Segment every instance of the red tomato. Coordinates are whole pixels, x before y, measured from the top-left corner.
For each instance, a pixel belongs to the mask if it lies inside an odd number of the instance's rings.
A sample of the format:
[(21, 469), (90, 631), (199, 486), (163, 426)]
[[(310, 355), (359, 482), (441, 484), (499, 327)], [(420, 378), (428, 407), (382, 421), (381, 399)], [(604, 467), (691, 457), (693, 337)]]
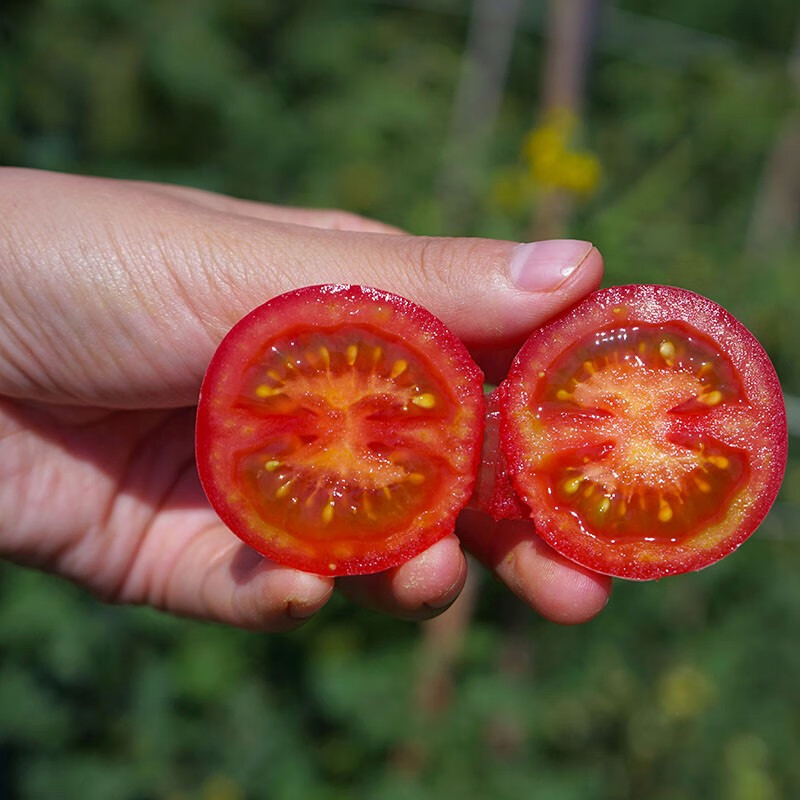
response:
[(282, 295), (254, 310), (230, 331), (211, 360), (202, 388), (197, 417), (196, 449), (199, 474), (210, 503), (230, 529), (256, 550), (281, 563), (318, 574), (339, 575), (375, 572), (405, 561), (453, 531), (455, 517), (472, 493), (480, 452), (484, 411), (481, 373), (459, 340), (430, 313), (399, 296), (360, 286), (329, 285), (304, 288)]
[(501, 390), (501, 438), (513, 483), (530, 510), (538, 534), (563, 555), (597, 572), (633, 579), (650, 579), (703, 568), (735, 550), (759, 525), (775, 499), (784, 472), (787, 450), (786, 418), (780, 385), (770, 360), (755, 338), (730, 314), (710, 300), (672, 286), (621, 286), (597, 292), (567, 313), (533, 334), (519, 353)]

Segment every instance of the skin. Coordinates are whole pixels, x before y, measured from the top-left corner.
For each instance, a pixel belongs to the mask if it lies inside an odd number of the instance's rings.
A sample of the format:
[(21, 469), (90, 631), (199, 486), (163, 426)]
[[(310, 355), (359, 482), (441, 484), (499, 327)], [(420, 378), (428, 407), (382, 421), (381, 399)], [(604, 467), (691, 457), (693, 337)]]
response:
[[(291, 288), (321, 282), (365, 283), (405, 295), (441, 318), (471, 349), (491, 380), (500, 380), (514, 351), (529, 332), (597, 287), (602, 276), (602, 257), (592, 248), (560, 284), (534, 291), (521, 289), (508, 277), (515, 242), (412, 237), (394, 228), (344, 212), (282, 208), (180, 187), (70, 176), (28, 170), (0, 169), (0, 556), (62, 575), (110, 602), (148, 604), (170, 612), (257, 630), (281, 631), (296, 627), (326, 604), (335, 581), (274, 564), (247, 547), (220, 523), (199, 486), (193, 459), (194, 407), (205, 368), (224, 333), (251, 308)], [(527, 604), (556, 623), (573, 624), (591, 619), (607, 602), (611, 582), (564, 560), (531, 534), (529, 522), (495, 523), (479, 514), (464, 512), (455, 534), (403, 565), (380, 574), (336, 580), (336, 587), (360, 604), (404, 619), (419, 620), (439, 614), (456, 599), (468, 574), (462, 544)]]

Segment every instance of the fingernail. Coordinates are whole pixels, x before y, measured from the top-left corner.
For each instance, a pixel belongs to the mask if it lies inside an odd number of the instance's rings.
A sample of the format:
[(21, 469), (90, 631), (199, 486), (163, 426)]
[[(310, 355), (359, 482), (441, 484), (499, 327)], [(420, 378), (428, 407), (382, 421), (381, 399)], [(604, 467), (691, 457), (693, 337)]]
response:
[(509, 268), (511, 280), (522, 290), (535, 292), (547, 292), (556, 290), (569, 276), (577, 270), (593, 250), (593, 246), (590, 242), (578, 240), (547, 240), (517, 245), (514, 249)]

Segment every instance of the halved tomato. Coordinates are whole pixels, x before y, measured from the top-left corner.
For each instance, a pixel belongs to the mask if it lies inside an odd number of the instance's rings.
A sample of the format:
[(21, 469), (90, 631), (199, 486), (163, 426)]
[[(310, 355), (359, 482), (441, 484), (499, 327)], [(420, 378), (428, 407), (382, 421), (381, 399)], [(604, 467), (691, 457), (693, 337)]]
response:
[(538, 534), (563, 555), (597, 572), (633, 579), (650, 579), (702, 568), (735, 550), (759, 525), (775, 499), (784, 472), (787, 450), (786, 416), (780, 386), (772, 364), (759, 343), (735, 318), (711, 300), (678, 288), (640, 284), (599, 290), (566, 314), (534, 333), (522, 348), (500, 390), (501, 438), (513, 483), (530, 510)]
[(469, 499), (475, 480), (483, 430), (484, 408), (481, 373), (460, 341), (433, 315), (404, 298), (375, 289), (348, 285), (323, 285), (291, 291), (255, 309), (232, 329), (216, 351), (204, 379), (197, 415), (196, 449), (199, 474), (210, 503), (232, 531), (256, 550), (281, 563), (318, 574), (339, 575), (375, 572), (402, 563), (452, 531), (456, 515)]

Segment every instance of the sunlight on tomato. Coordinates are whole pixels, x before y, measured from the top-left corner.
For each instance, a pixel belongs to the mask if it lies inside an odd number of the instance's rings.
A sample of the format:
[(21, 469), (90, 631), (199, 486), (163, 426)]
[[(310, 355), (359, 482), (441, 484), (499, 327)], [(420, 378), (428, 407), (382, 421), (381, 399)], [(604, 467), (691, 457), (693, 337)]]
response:
[(231, 530), (258, 551), (282, 563), (321, 574), (336, 575), (374, 572), (405, 561), (453, 530), (455, 516), (469, 498), (475, 479), (483, 427), (482, 375), (459, 340), (427, 311), (396, 295), (364, 287), (331, 285), (310, 287), (285, 294), (256, 309), (232, 329), (215, 354), (203, 384), (197, 420), (197, 460), (201, 480), (212, 505)]

